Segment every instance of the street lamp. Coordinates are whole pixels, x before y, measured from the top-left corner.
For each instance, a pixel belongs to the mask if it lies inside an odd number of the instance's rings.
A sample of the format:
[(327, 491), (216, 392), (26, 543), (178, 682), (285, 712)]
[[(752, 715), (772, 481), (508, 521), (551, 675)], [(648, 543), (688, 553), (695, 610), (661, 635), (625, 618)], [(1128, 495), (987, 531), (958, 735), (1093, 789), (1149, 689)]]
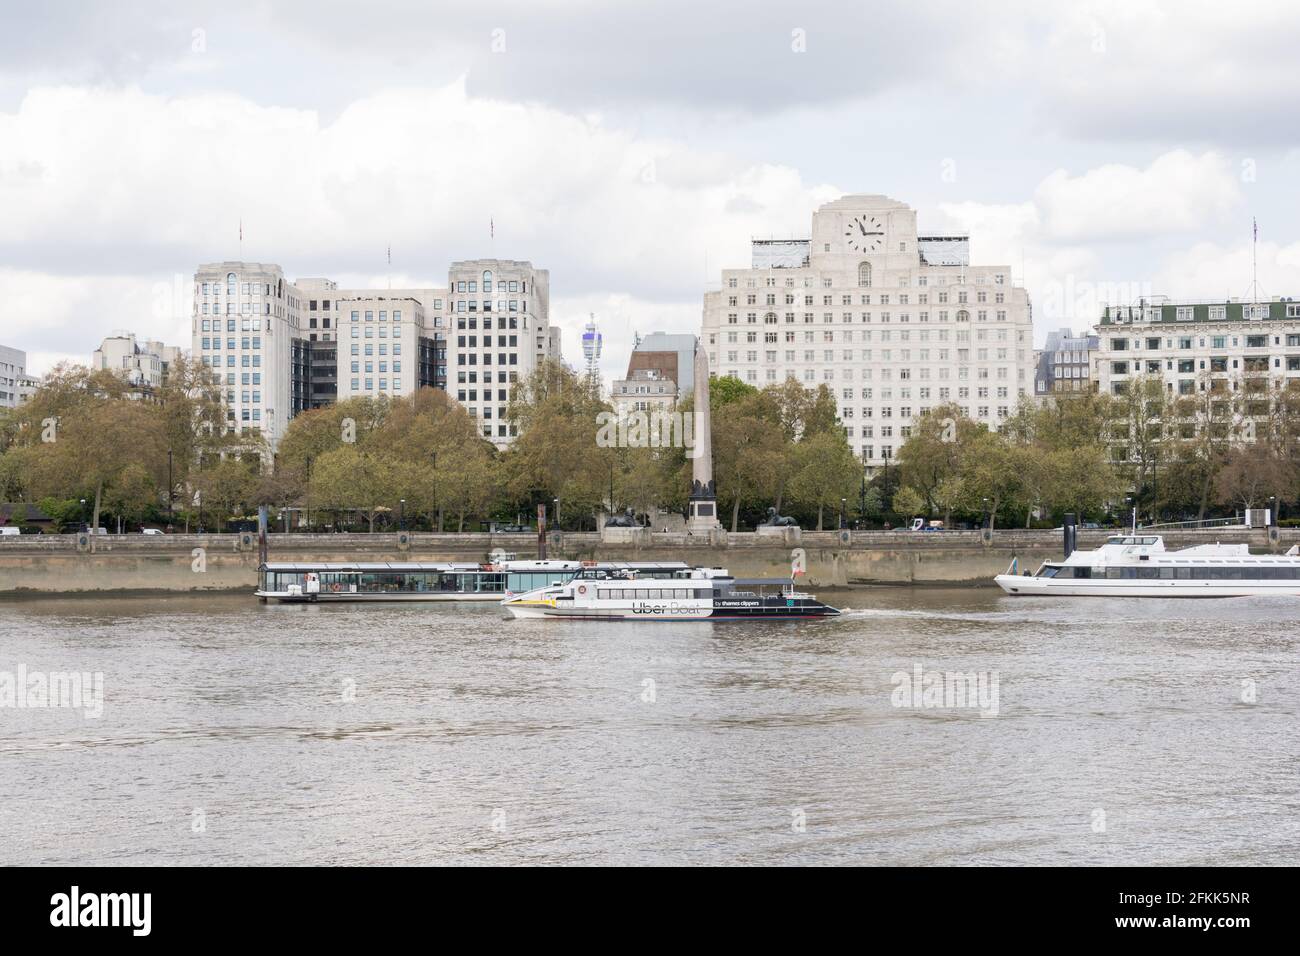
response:
[(81, 498), (80, 501), (80, 508), (82, 516), (82, 524), (83, 530), (89, 530), (89, 522), (86, 513), (86, 508), (87, 502), (85, 498)]
[(169, 531), (173, 530), (170, 526), (174, 524), (174, 488), (173, 465), (173, 451), (169, 448), (168, 455), (168, 471), (169, 485), (168, 489), (169, 517), (168, 521)]
[(555, 527), (557, 531), (560, 530), (560, 499), (557, 497), (553, 499), (554, 509)]
[(399, 530), (405, 531), (404, 513), (405, 507), (405, 498), (399, 500)]
[(1130, 535), (1136, 535), (1137, 509), (1137, 499), (1136, 495), (1130, 495), (1126, 497), (1131, 506), (1132, 521)]
[(839, 526), (841, 530), (845, 529), (847, 527), (846, 520), (846, 509), (847, 499), (842, 497), (841, 500), (840, 519)]

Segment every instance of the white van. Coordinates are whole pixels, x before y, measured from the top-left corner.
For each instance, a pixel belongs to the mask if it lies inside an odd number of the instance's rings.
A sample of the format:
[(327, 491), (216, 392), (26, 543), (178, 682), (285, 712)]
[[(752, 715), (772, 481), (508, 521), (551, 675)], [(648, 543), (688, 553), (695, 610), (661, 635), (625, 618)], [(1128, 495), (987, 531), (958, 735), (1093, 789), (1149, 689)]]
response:
[(6, 537), (11, 536), (17, 536), (21, 534), (21, 529), (16, 526), (0, 526), (0, 536)]

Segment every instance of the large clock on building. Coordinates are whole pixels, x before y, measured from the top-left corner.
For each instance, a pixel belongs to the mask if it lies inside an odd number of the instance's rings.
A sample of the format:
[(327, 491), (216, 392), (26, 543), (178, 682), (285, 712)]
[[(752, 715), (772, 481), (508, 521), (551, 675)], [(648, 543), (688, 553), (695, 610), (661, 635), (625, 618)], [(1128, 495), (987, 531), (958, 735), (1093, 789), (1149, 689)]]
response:
[(846, 241), (850, 250), (860, 253), (878, 251), (884, 246), (885, 236), (884, 225), (874, 216), (864, 214), (856, 217), (850, 221), (846, 230)]

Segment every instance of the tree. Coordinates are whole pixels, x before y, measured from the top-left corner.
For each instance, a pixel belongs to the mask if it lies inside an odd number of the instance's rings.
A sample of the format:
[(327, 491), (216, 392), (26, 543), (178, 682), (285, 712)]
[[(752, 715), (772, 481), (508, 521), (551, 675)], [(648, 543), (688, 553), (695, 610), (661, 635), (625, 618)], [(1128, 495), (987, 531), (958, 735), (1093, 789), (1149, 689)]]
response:
[(385, 459), (357, 449), (352, 445), (346, 444), (322, 455), (313, 465), (310, 482), (310, 494), (316, 506), (339, 514), (349, 511), (356, 511), (367, 520), (369, 533), (373, 533), (375, 521), (380, 514), (391, 511), (398, 497), (396, 477), (390, 464)]
[(929, 513), (926, 500), (922, 494), (909, 486), (903, 486), (895, 493), (893, 505), (894, 510), (900, 517), (925, 515)]
[(227, 519), (243, 514), (258, 482), (259, 470), (255, 464), (227, 456), (208, 463), (194, 476), (193, 485), (199, 499), (201, 509), (215, 518), (219, 534)]
[(546, 360), (528, 377), (515, 384), (506, 416), (520, 434), (502, 457), (503, 486), (515, 501), (526, 501), (529, 505), (548, 504), (557, 497), (564, 503), (561, 516), (595, 516), (603, 509), (618, 448), (597, 439), (602, 431), (598, 415), (612, 411), (601, 399), (597, 385), (560, 363)]
[(790, 483), (793, 499), (806, 507), (815, 507), (817, 512), (817, 531), (823, 530), (825, 508), (840, 508), (842, 500), (850, 497), (856, 489), (858, 464), (842, 433), (828, 430), (809, 435), (795, 446), (794, 460), (796, 469)]

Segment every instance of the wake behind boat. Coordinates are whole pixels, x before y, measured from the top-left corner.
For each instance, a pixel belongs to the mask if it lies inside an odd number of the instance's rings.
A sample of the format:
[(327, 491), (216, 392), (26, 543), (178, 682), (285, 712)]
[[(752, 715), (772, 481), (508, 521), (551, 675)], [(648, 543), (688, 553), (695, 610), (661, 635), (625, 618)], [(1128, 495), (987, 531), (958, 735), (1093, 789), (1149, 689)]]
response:
[(585, 568), (568, 581), (504, 599), (501, 604), (516, 618), (539, 618), (593, 620), (655, 620), (688, 621), (816, 619), (838, 616), (839, 611), (794, 588), (793, 581), (787, 578), (737, 579), (721, 568), (694, 568), (675, 573), (671, 578), (648, 578), (633, 570), (611, 570), (603, 568)]
[(1245, 544), (1207, 544), (1166, 552), (1162, 536), (1128, 535), (1110, 537), (1103, 546), (1094, 550), (1075, 550), (1064, 560), (1044, 562), (1033, 575), (1014, 573), (1015, 561), (1007, 573), (996, 576), (995, 581), (1006, 593), (1018, 596), (1040, 595), (1154, 597), (1229, 597), (1274, 594), (1300, 596), (1300, 550), (1294, 546), (1283, 555), (1252, 555)]

